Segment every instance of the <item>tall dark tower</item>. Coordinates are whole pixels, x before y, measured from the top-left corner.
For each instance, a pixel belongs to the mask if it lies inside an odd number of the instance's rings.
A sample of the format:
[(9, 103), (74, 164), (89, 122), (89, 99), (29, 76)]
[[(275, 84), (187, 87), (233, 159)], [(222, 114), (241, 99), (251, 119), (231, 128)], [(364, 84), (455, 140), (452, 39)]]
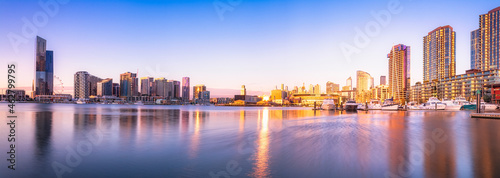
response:
[[(34, 95), (51, 95), (52, 93), (52, 84), (53, 82), (48, 83), (48, 77), (54, 77), (53, 76), (53, 70), (52, 64), (53, 60), (53, 54), (54, 53), (50, 52), (50, 61), (47, 61), (46, 40), (38, 36), (37, 37), (36, 43), (35, 60), (35, 78)], [(52, 75), (50, 76), (47, 75), (47, 69), (48, 69), (52, 70), (51, 73)], [(48, 62), (50, 65), (50, 67), (47, 66)], [(52, 82), (52, 78), (50, 79)], [(50, 87), (50, 92), (49, 90)]]
[(190, 100), (190, 78), (188, 77), (183, 77), (182, 80), (182, 100), (185, 102), (189, 102)]
[(46, 50), (46, 60), (45, 64), (46, 78), (47, 85), (46, 86), (46, 94), (48, 95), (52, 95), (54, 90), (53, 89), (53, 80), (54, 76), (53, 71), (53, 51)]

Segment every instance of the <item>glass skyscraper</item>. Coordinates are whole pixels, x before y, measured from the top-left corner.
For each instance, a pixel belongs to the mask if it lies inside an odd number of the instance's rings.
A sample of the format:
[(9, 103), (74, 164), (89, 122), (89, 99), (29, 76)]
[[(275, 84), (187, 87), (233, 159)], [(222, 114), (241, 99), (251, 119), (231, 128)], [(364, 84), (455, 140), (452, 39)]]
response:
[(188, 77), (183, 77), (182, 80), (182, 100), (185, 102), (189, 102), (190, 98), (190, 78)]
[(112, 96), (113, 94), (113, 80), (111, 78), (107, 78), (97, 83), (97, 96)]
[(46, 40), (38, 36), (37, 37), (36, 43), (35, 60), (35, 75), (34, 88), (33, 86), (34, 91), (34, 95), (53, 95), (53, 51), (46, 51)]
[(393, 97), (395, 102), (400, 104), (404, 104), (409, 99), (409, 95), (407, 95), (407, 92), (410, 88), (410, 56), (411, 52), (410, 47), (402, 44), (392, 46), (392, 51), (388, 54), (389, 62), (389, 79), (388, 83), (389, 87), (389, 97)]
[(195, 100), (202, 99), (202, 95), (201, 93), (205, 91), (206, 91), (206, 86), (204, 85), (197, 85), (193, 87), (193, 100)]
[(447, 77), (455, 76), (456, 72), (456, 62), (455, 56), (456, 52), (455, 43), (456, 37), (452, 27), (450, 26), (442, 26), (444, 27), (439, 27), (432, 31), (428, 33), (428, 35), (423, 37), (424, 57), (423, 66), (424, 78), (424, 82), (427, 82)]
[(486, 14), (480, 15), (479, 29), (475, 30), (471, 32), (471, 69), (477, 69), (483, 71), (495, 69), (500, 69), (500, 7), (497, 7)]
[(173, 83), (173, 98), (177, 99), (181, 97), (180, 86), (181, 85), (180, 81), (177, 81), (176, 80), (172, 81)]
[(138, 94), (138, 82), (137, 75), (136, 73), (132, 73), (128, 72), (120, 75), (120, 97), (126, 97), (137, 96)]
[(48, 51), (47, 49), (46, 54), (46, 59), (45, 66), (47, 87), (46, 88), (46, 94), (48, 95), (52, 95), (53, 93), (53, 84), (54, 86), (53, 80), (54, 76), (53, 63), (53, 51)]

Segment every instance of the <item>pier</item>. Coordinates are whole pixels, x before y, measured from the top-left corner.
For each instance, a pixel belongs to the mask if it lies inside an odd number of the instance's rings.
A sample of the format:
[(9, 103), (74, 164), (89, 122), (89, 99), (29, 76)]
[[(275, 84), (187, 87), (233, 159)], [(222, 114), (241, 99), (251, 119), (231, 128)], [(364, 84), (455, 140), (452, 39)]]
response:
[(470, 117), (473, 118), (479, 118), (494, 119), (500, 119), (500, 113), (474, 113), (470, 114)]

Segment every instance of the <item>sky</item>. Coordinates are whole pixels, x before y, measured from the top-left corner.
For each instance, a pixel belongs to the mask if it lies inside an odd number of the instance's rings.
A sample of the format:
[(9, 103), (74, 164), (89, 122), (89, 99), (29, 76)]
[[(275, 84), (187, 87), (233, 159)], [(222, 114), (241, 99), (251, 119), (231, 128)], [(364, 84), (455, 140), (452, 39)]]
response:
[[(0, 0), (0, 67), (0, 74), (7, 75), (7, 63), (17, 62), (17, 87), (30, 88), (34, 75), (36, 34), (47, 40), (47, 50), (54, 50), (54, 73), (60, 80), (55, 81), (57, 86), (73, 87), (74, 74), (78, 71), (87, 71), (91, 74), (103, 78), (112, 78), (118, 84), (119, 74), (127, 72), (138, 72), (139, 77), (162, 77), (179, 81), (186, 76), (191, 77), (191, 85), (204, 84), (211, 90), (236, 94), (243, 84), (250, 91), (268, 92), (283, 83), (289, 87), (313, 84), (320, 84), (324, 92), (326, 82), (331, 81), (344, 86), (347, 78), (352, 76), (355, 81), (356, 70), (366, 71), (375, 78), (375, 85), (379, 85), (379, 77), (388, 73), (388, 55), (393, 45), (400, 44), (411, 46), (411, 83), (422, 81), (423, 47), (423, 37), (439, 26), (451, 25), (456, 33), (457, 74), (461, 74), (470, 68), (470, 32), (479, 27), (479, 15), (484, 14), (500, 5), (498, 0), (324, 0), (297, 1), (293, 0), (197, 0), (39, 0)], [(365, 40), (355, 42), (359, 34), (367, 34)], [(7, 86), (6, 77), (0, 77), (0, 86)], [(372, 14), (390, 14), (380, 20)], [(45, 8), (44, 3), (58, 5)], [(351, 53), (345, 53), (342, 49), (350, 49)], [(72, 89), (63, 93), (73, 94)]]

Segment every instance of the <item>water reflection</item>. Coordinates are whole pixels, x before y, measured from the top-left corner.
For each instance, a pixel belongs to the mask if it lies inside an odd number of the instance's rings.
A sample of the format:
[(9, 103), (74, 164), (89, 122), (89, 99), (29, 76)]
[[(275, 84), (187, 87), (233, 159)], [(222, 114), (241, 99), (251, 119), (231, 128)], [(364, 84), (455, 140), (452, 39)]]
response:
[[(430, 177), (457, 177), (456, 170), (456, 161), (455, 136), (453, 124), (447, 124), (443, 125), (439, 123), (453, 118), (454, 112), (442, 112), (437, 115), (434, 115), (433, 120), (427, 119), (424, 123), (424, 129), (428, 129), (430, 132), (425, 132), (424, 137), (427, 141), (426, 145), (435, 145), (434, 149), (430, 148), (422, 150), (425, 154), (425, 176)], [(446, 135), (450, 135), (453, 137), (447, 137), (444, 143), (441, 144), (436, 141), (434, 134), (436, 133), (437, 129), (442, 130)]]
[(121, 146), (136, 146), (136, 138), (138, 130), (137, 131), (138, 123), (138, 118), (136, 114), (132, 114), (138, 112), (138, 109), (132, 108), (128, 108), (124, 109), (120, 109), (119, 122), (119, 134)]
[(35, 115), (35, 149), (35, 155), (37, 160), (41, 162), (46, 159), (50, 157), (51, 149), (52, 134), (53, 116), (52, 112), (47, 111), (45, 112), (36, 112)]
[(389, 116), (393, 118), (400, 118), (398, 119), (389, 119), (387, 127), (387, 136), (389, 137), (387, 141), (388, 147), (387, 151), (388, 157), (388, 165), (389, 169), (387, 174), (395, 175), (403, 177), (407, 177), (411, 175), (410, 169), (413, 169), (411, 164), (408, 160), (409, 151), (407, 145), (408, 147), (409, 142), (407, 138), (408, 136), (405, 130), (408, 128), (407, 121), (403, 117), (405, 116), (400, 113), (390, 113)]
[[(92, 154), (82, 158), (82, 164), (67, 177), (88, 177), (94, 175), (104, 175), (111, 177), (207, 177), (209, 172), (226, 173), (232, 177), (246, 176), (255, 177), (452, 177), (500, 177), (500, 151), (500, 137), (498, 130), (500, 124), (499, 120), (471, 119), (468, 112), (389, 112), (375, 111), (352, 113), (343, 113), (332, 111), (315, 111), (299, 108), (243, 108), (183, 107), (131, 106), (27, 105), (20, 104), (20, 110), (25, 110), (26, 121), (19, 125), (19, 140), (28, 140), (23, 147), (32, 148), (22, 153), (23, 165), (35, 167), (24, 172), (9, 173), (0, 168), (1, 177), (28, 177), (33, 174), (42, 177), (54, 177), (50, 165), (54, 160), (65, 164), (65, 146), (75, 147), (79, 142), (88, 139), (84, 136), (88, 131), (99, 129), (104, 133), (102, 144), (96, 146)], [(241, 173), (234, 175), (227, 171), (227, 162), (236, 161), (241, 169)], [(439, 142), (434, 139), (436, 129), (447, 136), (444, 142)], [(0, 147), (5, 148), (8, 143), (3, 138)], [(30, 138), (23, 137), (28, 134)]]
[(470, 157), (470, 158), (474, 165), (473, 169), (475, 177), (500, 177), (500, 171), (499, 167), (500, 163), (500, 148), (499, 144), (500, 136), (500, 132), (498, 132), (498, 128), (499, 128), (497, 120), (478, 120), (476, 119), (471, 122), (470, 130), (466, 130), (472, 134), (471, 142), (467, 143), (472, 147), (472, 154), (475, 155)]
[(269, 151), (269, 125), (269, 111), (266, 107), (262, 112), (262, 116), (259, 110), (259, 115), (258, 122), (260, 122), (259, 126), (260, 128), (257, 140), (257, 148), (254, 160), (255, 160), (253, 171), (251, 174), (252, 177), (269, 177), (270, 172), (269, 167), (269, 158), (270, 160)]
[(242, 110), (238, 113), (240, 113), (239, 128), (239, 135), (242, 136), (245, 128), (245, 113), (247, 113), (243, 110)]
[(85, 132), (87, 132), (91, 129), (95, 129), (97, 126), (97, 116), (96, 114), (92, 114), (76, 113), (78, 114), (74, 114), (74, 122), (73, 120), (74, 127), (74, 131), (75, 135), (81, 134)]
[[(46, 112), (35, 112), (35, 143), (34, 147), (35, 153), (34, 152), (35, 160), (37, 160), (32, 162), (39, 172), (43, 172), (47, 172), (47, 170), (51, 168), (49, 165), (42, 164), (47, 160), (51, 159), (52, 153), (53, 152), (52, 147), (52, 142), (53, 118), (52, 112), (44, 111)], [(15, 141), (19, 142), (23, 140), (18, 133)], [(21, 155), (22, 152), (17, 154)]]
[(197, 157), (198, 152), (200, 144), (200, 129), (201, 121), (203, 116), (200, 116), (200, 111), (196, 110), (194, 114), (194, 129), (191, 139), (190, 147), (188, 155), (189, 155), (189, 159), (193, 159)]

